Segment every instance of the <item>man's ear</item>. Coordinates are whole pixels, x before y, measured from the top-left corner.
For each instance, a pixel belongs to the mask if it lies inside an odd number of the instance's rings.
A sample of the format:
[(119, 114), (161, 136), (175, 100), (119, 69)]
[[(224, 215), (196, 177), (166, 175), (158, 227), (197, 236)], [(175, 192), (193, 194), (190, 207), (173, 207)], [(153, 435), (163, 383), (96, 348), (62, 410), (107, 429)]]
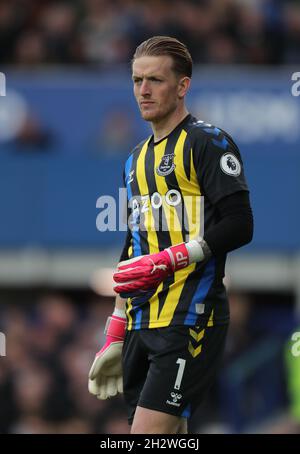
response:
[(181, 78), (178, 83), (178, 96), (180, 99), (184, 98), (190, 86), (191, 80), (188, 76)]

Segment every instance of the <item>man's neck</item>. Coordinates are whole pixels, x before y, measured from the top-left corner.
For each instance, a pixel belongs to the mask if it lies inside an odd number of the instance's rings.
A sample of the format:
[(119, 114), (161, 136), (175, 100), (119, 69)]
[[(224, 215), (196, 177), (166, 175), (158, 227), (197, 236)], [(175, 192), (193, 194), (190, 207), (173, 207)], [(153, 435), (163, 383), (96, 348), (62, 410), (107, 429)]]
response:
[(170, 134), (176, 127), (178, 124), (182, 122), (184, 118), (188, 115), (189, 112), (187, 110), (185, 106), (181, 110), (164, 119), (160, 122), (151, 124), (154, 136), (154, 142), (158, 142), (159, 141)]

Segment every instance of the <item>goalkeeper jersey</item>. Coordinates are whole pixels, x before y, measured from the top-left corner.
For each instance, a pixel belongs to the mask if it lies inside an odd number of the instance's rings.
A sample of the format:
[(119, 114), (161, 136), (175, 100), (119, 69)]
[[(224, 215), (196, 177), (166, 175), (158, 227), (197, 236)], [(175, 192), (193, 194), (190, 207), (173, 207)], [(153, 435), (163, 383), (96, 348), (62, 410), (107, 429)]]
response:
[[(169, 135), (155, 143), (153, 135), (135, 147), (125, 163), (124, 182), (127, 189), (128, 207), (127, 213), (128, 229), (127, 241), (122, 255), (123, 259), (158, 252), (170, 246), (202, 236), (206, 229), (218, 222), (218, 214), (215, 205), (222, 198), (236, 192), (248, 190), (245, 179), (242, 161), (237, 145), (225, 131), (188, 115)], [(128, 299), (126, 311), (128, 320), (128, 329), (155, 328), (173, 325), (183, 325), (194, 326), (205, 320), (209, 325), (228, 323), (229, 315), (228, 303), (223, 282), (226, 255), (213, 256), (207, 261), (192, 264), (168, 277), (155, 291), (150, 292), (139, 298)]]

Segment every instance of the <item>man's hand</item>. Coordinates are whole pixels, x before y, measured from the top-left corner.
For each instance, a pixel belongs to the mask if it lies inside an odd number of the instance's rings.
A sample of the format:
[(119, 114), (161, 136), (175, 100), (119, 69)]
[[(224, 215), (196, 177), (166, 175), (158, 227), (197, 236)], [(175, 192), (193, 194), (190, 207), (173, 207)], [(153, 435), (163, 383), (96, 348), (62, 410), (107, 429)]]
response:
[(113, 278), (117, 285), (113, 287), (115, 291), (124, 297), (141, 295), (144, 292), (157, 288), (162, 281), (169, 275), (180, 269), (187, 267), (189, 264), (189, 253), (185, 243), (168, 248), (158, 253), (133, 258), (119, 263), (117, 270), (114, 274)]
[(105, 330), (106, 335), (107, 335), (105, 344), (96, 355), (89, 373), (89, 379), (88, 388), (90, 393), (97, 396), (100, 399), (107, 399), (107, 398), (123, 392), (122, 368), (121, 357), (126, 325), (126, 319), (113, 315), (108, 318)]

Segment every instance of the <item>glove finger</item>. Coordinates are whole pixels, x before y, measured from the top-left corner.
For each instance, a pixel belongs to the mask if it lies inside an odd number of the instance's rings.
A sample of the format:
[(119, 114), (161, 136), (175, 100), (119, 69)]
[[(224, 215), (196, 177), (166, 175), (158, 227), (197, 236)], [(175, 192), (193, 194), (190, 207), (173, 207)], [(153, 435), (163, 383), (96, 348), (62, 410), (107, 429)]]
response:
[(123, 393), (123, 380), (122, 376), (119, 376), (117, 379), (117, 389), (119, 393)]
[(92, 365), (90, 369), (89, 374), (88, 376), (90, 380), (94, 380), (96, 378), (98, 370), (96, 369), (98, 369), (97, 365), (98, 361), (98, 357), (95, 357)]
[(120, 268), (131, 267), (132, 265), (133, 264), (145, 257), (146, 257), (146, 255), (144, 256), (139, 256), (119, 262), (117, 268)]
[(99, 388), (98, 384), (97, 384), (96, 380), (93, 380), (89, 379), (88, 382), (88, 389), (90, 393), (94, 395), (98, 395), (100, 391)]
[(113, 287), (114, 291), (118, 293), (132, 293), (140, 290), (139, 285), (140, 284), (136, 281), (133, 281), (132, 283), (118, 284), (114, 286)]
[(152, 276), (143, 276), (137, 279), (130, 279), (126, 281), (122, 281), (118, 282), (117, 281), (113, 288), (121, 288), (125, 289), (126, 292), (131, 292), (140, 290), (141, 291), (148, 291), (158, 285), (156, 282), (160, 280), (156, 277)]
[(143, 293), (151, 292), (151, 291), (159, 286), (161, 282), (161, 280), (153, 279), (149, 280), (145, 279), (138, 279), (140, 280), (129, 282), (123, 283), (119, 283), (113, 287), (114, 291), (117, 293), (127, 294), (131, 294), (134, 296), (138, 296)]
[(117, 377), (113, 377), (115, 376), (111, 377), (108, 377), (107, 382), (107, 389), (106, 387), (107, 395), (110, 397), (115, 396), (117, 393), (118, 392), (117, 387)]
[[(136, 296), (136, 295), (140, 296), (140, 289), (130, 288), (132, 287), (128, 288), (126, 285), (125, 287), (120, 285), (118, 285), (114, 287), (113, 288), (116, 293), (122, 294), (121, 296), (125, 298), (132, 298)], [(124, 295), (126, 296), (123, 296)]]
[(139, 267), (132, 269), (120, 270), (116, 271), (113, 275), (113, 278), (115, 282), (125, 282), (134, 280), (145, 276), (146, 275), (150, 274), (150, 270), (148, 268), (144, 267)]
[(107, 389), (107, 377), (102, 376), (99, 381), (99, 391), (97, 395), (97, 398), (101, 400), (105, 400), (108, 398)]
[[(101, 353), (101, 354), (95, 356), (94, 362), (93, 363), (89, 372), (89, 378), (92, 380), (94, 380), (98, 378), (100, 374), (102, 368), (105, 368), (107, 359), (107, 355)], [(105, 352), (106, 351), (102, 352), (105, 353)]]
[(145, 269), (149, 268), (149, 266), (152, 270), (153, 264), (154, 266), (153, 259), (154, 255), (150, 256), (151, 255), (143, 255), (145, 256), (140, 256), (132, 258), (128, 260), (119, 262), (117, 266), (117, 272), (126, 271), (128, 271), (133, 272), (138, 270), (145, 271)]

